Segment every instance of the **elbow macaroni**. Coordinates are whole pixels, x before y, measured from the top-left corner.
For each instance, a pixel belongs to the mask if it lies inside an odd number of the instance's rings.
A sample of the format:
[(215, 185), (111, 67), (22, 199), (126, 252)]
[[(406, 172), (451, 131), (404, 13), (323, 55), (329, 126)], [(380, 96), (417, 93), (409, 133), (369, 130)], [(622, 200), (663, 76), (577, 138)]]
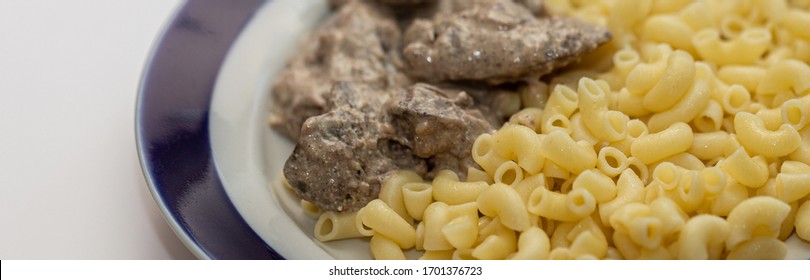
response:
[(368, 238), (374, 259), (404, 259), (407, 247), (424, 252), (420, 259), (778, 259), (786, 257), (785, 239), (794, 229), (796, 237), (810, 242), (810, 52), (810, 13), (786, 6), (782, 1), (746, 1), (743, 6), (734, 1), (666, 1), (644, 0), (602, 2), (594, 0), (580, 6), (549, 3), (549, 9), (575, 16), (593, 16), (592, 21), (606, 23), (614, 36), (614, 42), (556, 77), (521, 87), (520, 97), (526, 107), (511, 116), (508, 123), (494, 132), (478, 136), (470, 153), (478, 168), (471, 168), (466, 182), (450, 171), (438, 171), (431, 180), (402, 172), (383, 184), (379, 198), (356, 213), (317, 212), (315, 237), (322, 242), (347, 238)]

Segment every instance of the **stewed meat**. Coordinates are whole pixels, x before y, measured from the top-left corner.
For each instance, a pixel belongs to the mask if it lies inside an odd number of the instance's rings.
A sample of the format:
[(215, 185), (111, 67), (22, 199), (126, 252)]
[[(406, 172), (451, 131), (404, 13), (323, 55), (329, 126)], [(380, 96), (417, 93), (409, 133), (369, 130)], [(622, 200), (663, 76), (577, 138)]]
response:
[(491, 83), (519, 80), (528, 77), (538, 77), (577, 60), (584, 54), (593, 50), (610, 39), (610, 33), (604, 28), (591, 25), (576, 19), (564, 17), (536, 17), (527, 7), (508, 0), (492, 1), (476, 0), (473, 6), (454, 13), (438, 13), (430, 20), (418, 19), (405, 31), (403, 55), (410, 75), (419, 79), (434, 82), (452, 80), (485, 80)]
[(401, 72), (402, 62), (400, 54), (401, 46), (401, 32), (389, 11), (366, 1), (354, 1), (342, 6), (302, 45), (302, 49), (290, 60), (287, 66), (276, 79), (271, 89), (272, 97), (269, 124), (276, 130), (293, 140), (297, 139), (302, 125), (307, 118), (322, 114), (327, 101), (325, 97), (336, 82), (361, 82), (381, 89), (404, 86), (410, 84), (409, 79)]
[(473, 141), (480, 134), (494, 131), (494, 126), (474, 107), (473, 100), (463, 92), (448, 93), (427, 84), (416, 84), (405, 89), (395, 90), (386, 93), (363, 84), (337, 83), (328, 98), (327, 113), (309, 118), (304, 124), (295, 149), (285, 164), (283, 172), (288, 181), (301, 197), (328, 211), (355, 211), (378, 196), (382, 182), (389, 173), (401, 169), (411, 169), (424, 176), (431, 169), (448, 169), (463, 174), (467, 168), (476, 166), (469, 154)]

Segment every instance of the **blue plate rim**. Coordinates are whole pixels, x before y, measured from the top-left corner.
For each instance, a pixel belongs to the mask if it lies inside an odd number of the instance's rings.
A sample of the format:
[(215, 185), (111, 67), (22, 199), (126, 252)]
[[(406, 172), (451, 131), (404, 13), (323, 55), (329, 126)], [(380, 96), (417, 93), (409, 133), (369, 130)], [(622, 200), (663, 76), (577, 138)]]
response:
[(142, 74), (137, 99), (135, 125), (138, 156), (149, 189), (168, 223), (182, 241), (200, 259), (284, 259), (272, 247), (264, 242), (243, 219), (229, 199), (218, 176), (211, 151), (208, 121), (210, 104), (215, 81), (225, 56), (243, 28), (257, 10), (269, 0), (244, 0), (234, 1), (212, 0), (195, 0), (182, 3), (155, 44)]

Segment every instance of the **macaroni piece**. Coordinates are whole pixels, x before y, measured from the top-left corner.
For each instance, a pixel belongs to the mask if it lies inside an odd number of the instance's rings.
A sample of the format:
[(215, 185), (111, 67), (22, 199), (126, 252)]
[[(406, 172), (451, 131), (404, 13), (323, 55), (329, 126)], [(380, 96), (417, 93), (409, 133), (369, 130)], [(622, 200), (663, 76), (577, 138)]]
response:
[(790, 206), (786, 203), (772, 197), (766, 196), (758, 196), (747, 199), (736, 206), (729, 214), (727, 218), (730, 230), (728, 238), (725, 240), (726, 248), (735, 248), (738, 244), (751, 239), (756, 236), (773, 237), (778, 237), (782, 222), (790, 212)]
[(583, 189), (589, 192), (595, 199), (597, 203), (609, 202), (615, 198), (617, 194), (617, 187), (611, 178), (601, 172), (597, 169), (590, 169), (582, 172), (573, 180), (572, 189)]
[(760, 81), (765, 77), (767, 70), (759, 66), (737, 65), (727, 65), (722, 67), (718, 70), (717, 77), (727, 84), (743, 86), (749, 93), (757, 90)]
[(406, 260), (406, 257), (404, 253), (397, 243), (390, 239), (382, 235), (376, 235), (376, 234), (371, 237), (370, 242), (370, 246), (373, 257), (378, 260)]
[(582, 121), (591, 133), (598, 139), (610, 142), (617, 141), (626, 137), (626, 124), (629, 119), (626, 115), (618, 111), (608, 111), (608, 93), (601, 88), (596, 82), (588, 78), (584, 78), (580, 80), (578, 88), (578, 107), (582, 117)]
[(522, 232), (521, 232), (517, 242), (517, 252), (509, 256), (509, 259), (522, 260), (539, 260), (548, 259), (550, 251), (550, 243), (548, 235), (539, 227), (534, 226)]
[(409, 170), (402, 170), (390, 176), (392, 177), (384, 182), (383, 183), (380, 190), (379, 198), (388, 205), (404, 219), (409, 223), (413, 223), (413, 217), (409, 215), (406, 209), (406, 205), (403, 199), (403, 185), (412, 182), (422, 182), (422, 178), (414, 172)]
[(724, 111), (721, 105), (717, 101), (713, 100), (709, 100), (707, 106), (694, 118), (692, 122), (696, 129), (701, 132), (712, 132), (720, 130), (723, 121)]
[(731, 177), (738, 182), (752, 188), (756, 188), (765, 184), (769, 177), (769, 174), (767, 162), (765, 158), (761, 156), (750, 157), (742, 146), (717, 165)]
[(627, 156), (620, 150), (614, 147), (609, 146), (603, 148), (599, 150), (597, 157), (597, 167), (600, 172), (610, 177), (615, 177), (622, 173), (628, 166), (627, 160)]
[(485, 133), (476, 138), (473, 144), (471, 153), (474, 161), (491, 177), (500, 165), (508, 160), (508, 159), (498, 155), (493, 148), (494, 144), (493, 135)]
[(810, 81), (806, 77), (810, 76), (810, 66), (804, 62), (792, 59), (788, 59), (779, 62), (770, 67), (762, 79), (757, 88), (757, 95), (774, 95), (781, 92), (791, 91), (800, 96), (807, 95), (810, 91)]
[(635, 140), (631, 146), (631, 152), (632, 156), (637, 158), (646, 164), (650, 164), (676, 154), (687, 151), (692, 145), (694, 137), (691, 128), (687, 124), (678, 122), (672, 125), (666, 129), (656, 133), (652, 133), (641, 137)]
[(576, 142), (568, 135), (559, 131), (554, 131), (542, 139), (540, 149), (547, 159), (571, 173), (578, 174), (587, 169), (595, 167), (597, 155), (592, 146), (589, 144), (581, 142)]
[(737, 37), (729, 41), (722, 42), (720, 32), (716, 29), (705, 29), (695, 34), (692, 39), (695, 48), (702, 58), (720, 65), (741, 65), (751, 64), (757, 61), (768, 49), (769, 44), (771, 40), (771, 35), (765, 28), (751, 28), (745, 30)]
[(691, 55), (684, 51), (680, 50), (675, 50), (668, 56), (667, 65), (661, 77), (656, 83), (644, 96), (642, 104), (646, 109), (652, 112), (662, 112), (674, 106), (681, 97), (686, 93), (695, 77), (696, 71), (694, 61)]
[(553, 89), (549, 96), (546, 106), (543, 110), (540, 123), (545, 124), (552, 115), (559, 114), (567, 118), (571, 116), (577, 108), (578, 102), (577, 92), (570, 88), (564, 85), (556, 85)]
[(780, 126), (778, 130), (772, 131), (766, 128), (763, 120), (750, 113), (744, 112), (735, 115), (734, 122), (734, 128), (738, 139), (745, 148), (753, 153), (767, 157), (778, 157), (788, 155), (798, 148), (801, 144), (801, 137), (794, 127), (786, 124)]
[(475, 216), (464, 215), (454, 218), (441, 228), (441, 230), (446, 240), (456, 249), (467, 249), (473, 247), (478, 237), (478, 219), (477, 212)]
[(695, 156), (701, 160), (707, 161), (718, 158), (724, 157), (726, 148), (732, 140), (731, 139), (732, 135), (725, 131), (714, 131), (712, 132), (694, 133), (693, 143), (687, 152)]
[(741, 85), (735, 84), (730, 86), (723, 92), (721, 102), (720, 102), (723, 108), (727, 114), (734, 114), (745, 111), (750, 106), (751, 100), (751, 95), (747, 89)]
[(570, 124), (570, 135), (573, 140), (577, 142), (582, 142), (587, 145), (595, 146), (601, 142), (601, 140), (592, 134), (585, 124), (585, 122), (582, 118), (582, 114), (578, 112), (571, 117)]
[(687, 221), (681, 230), (678, 241), (678, 259), (704, 260), (713, 259), (719, 259), (723, 251), (724, 242), (731, 230), (728, 222), (722, 218), (712, 215), (702, 214), (693, 217)]
[(490, 223), (493, 230), (492, 234), (485, 235), (484, 239), (473, 249), (471, 256), (477, 259), (483, 260), (504, 259), (509, 255), (517, 251), (517, 238), (516, 233), (512, 230), (507, 228), (496, 219)]
[(518, 164), (513, 161), (507, 161), (502, 164), (498, 167), (493, 175), (493, 179), (495, 183), (497, 183), (509, 185), (513, 185), (517, 184), (523, 180), (523, 170)]
[(546, 218), (561, 221), (576, 221), (590, 215), (596, 209), (596, 201), (592, 194), (586, 190), (582, 189), (573, 190), (566, 194), (557, 193), (543, 188), (536, 188), (530, 195), (527, 208), (530, 213)]
[(783, 123), (790, 125), (797, 130), (801, 130), (810, 123), (810, 94), (809, 94), (799, 99), (791, 99), (786, 101), (782, 103), (781, 108)]
[(632, 170), (626, 169), (619, 177), (617, 183), (617, 194), (616, 198), (608, 202), (598, 204), (600, 218), (603, 224), (609, 223), (609, 219), (616, 210), (630, 203), (636, 202), (640, 203), (643, 202), (644, 186), (643, 182), (641, 180)]
[(671, 236), (681, 230), (683, 226), (689, 218), (685, 211), (678, 206), (673, 200), (667, 199), (659, 198), (649, 204), (651, 216), (657, 218), (661, 223), (661, 229), (664, 236)]
[(330, 211), (322, 214), (318, 219), (315, 226), (314, 237), (320, 241), (327, 241), (370, 236), (374, 233), (370, 230), (365, 228), (360, 224), (358, 223), (357, 212), (349, 213), (339, 213)]
[(422, 224), (424, 225), (423, 245), (421, 246), (427, 251), (451, 250), (453, 247), (446, 238), (444, 232), (442, 231), (443, 227), (451, 221), (448, 211), (448, 205), (443, 202), (434, 202), (428, 206), (424, 213)]
[(542, 168), (544, 163), (544, 159), (540, 145), (543, 137), (542, 134), (538, 134), (533, 130), (524, 126), (507, 124), (492, 135), (494, 152), (504, 158), (517, 162), (520, 167), (524, 169), (530, 174), (538, 173)]
[(724, 217), (729, 215), (730, 212), (740, 203), (749, 197), (749, 192), (747, 187), (734, 181), (732, 178), (728, 178), (725, 187), (721, 193), (711, 202), (710, 211), (711, 214)]
[[(640, 137), (647, 135), (649, 131), (645, 123), (637, 119), (632, 119), (627, 122), (627, 127), (628, 133), (627, 138), (623, 139), (619, 141), (610, 143), (610, 146), (618, 149), (625, 154), (625, 157), (630, 154), (630, 149), (633, 142)], [(629, 157), (628, 159), (628, 168), (629, 166)], [(600, 151), (605, 149), (604, 146)]]
[(701, 160), (694, 155), (684, 152), (685, 153), (680, 153), (666, 158), (657, 163), (653, 164), (655, 167), (659, 164), (663, 162), (668, 162), (680, 167), (691, 170), (701, 170), (706, 168), (706, 164)]
[(434, 199), (449, 204), (460, 204), (468, 202), (475, 201), (481, 192), (483, 192), (488, 186), (488, 184), (484, 182), (460, 182), (458, 177), (454, 172), (447, 170), (440, 170), (432, 182), (432, 194)]
[(667, 60), (670, 56), (673, 50), (668, 44), (661, 44), (657, 45), (646, 45), (641, 49), (643, 61), (649, 61), (640, 63), (629, 73), (625, 82), (626, 87), (630, 94), (642, 96), (653, 87), (663, 76), (667, 66)]
[(403, 185), (402, 188), (402, 201), (409, 217), (420, 222), (423, 218), (425, 209), (433, 202), (433, 196), (434, 192), (432, 184), (427, 183), (410, 182)]
[[(650, 17), (644, 22), (641, 28), (641, 37), (645, 40), (666, 43), (672, 46), (689, 52), (694, 54), (694, 48), (691, 41), (694, 31), (691, 26), (677, 15), (663, 14), (658, 14)], [(667, 30), (667, 32), (661, 32), (661, 30)]]
[(776, 176), (776, 190), (779, 199), (788, 203), (794, 202), (810, 195), (810, 172), (796, 173), (788, 173), (782, 172)]
[(366, 206), (357, 212), (357, 218), (366, 226), (374, 230), (375, 235), (380, 234), (395, 242), (400, 248), (407, 249), (414, 246), (416, 233), (414, 227), (400, 216), (389, 206), (379, 199), (375, 199)]
[(651, 116), (648, 122), (648, 129), (652, 132), (658, 132), (668, 127), (673, 124), (680, 122), (688, 122), (694, 119), (707, 105), (710, 99), (708, 81), (704, 78), (700, 77), (695, 79), (691, 86), (683, 97), (679, 100), (672, 107)]
[(531, 225), (529, 214), (521, 197), (514, 188), (503, 184), (496, 183), (488, 187), (478, 198), (477, 202), (479, 211), (486, 216), (498, 217), (503, 225), (515, 231), (522, 231), (528, 229)]

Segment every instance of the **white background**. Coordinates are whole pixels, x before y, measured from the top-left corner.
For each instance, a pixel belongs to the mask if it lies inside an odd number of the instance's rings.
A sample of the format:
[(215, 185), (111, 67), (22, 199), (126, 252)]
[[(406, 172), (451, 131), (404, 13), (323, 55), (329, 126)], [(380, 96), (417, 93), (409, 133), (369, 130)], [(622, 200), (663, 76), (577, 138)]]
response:
[(140, 0), (134, 1), (84, 0), (78, 1), (0, 0), (0, 259), (185, 259), (194, 258), (170, 229), (148, 190), (137, 157), (134, 126), (136, 97), (141, 74), (157, 38), (182, 1), (176, 0)]

